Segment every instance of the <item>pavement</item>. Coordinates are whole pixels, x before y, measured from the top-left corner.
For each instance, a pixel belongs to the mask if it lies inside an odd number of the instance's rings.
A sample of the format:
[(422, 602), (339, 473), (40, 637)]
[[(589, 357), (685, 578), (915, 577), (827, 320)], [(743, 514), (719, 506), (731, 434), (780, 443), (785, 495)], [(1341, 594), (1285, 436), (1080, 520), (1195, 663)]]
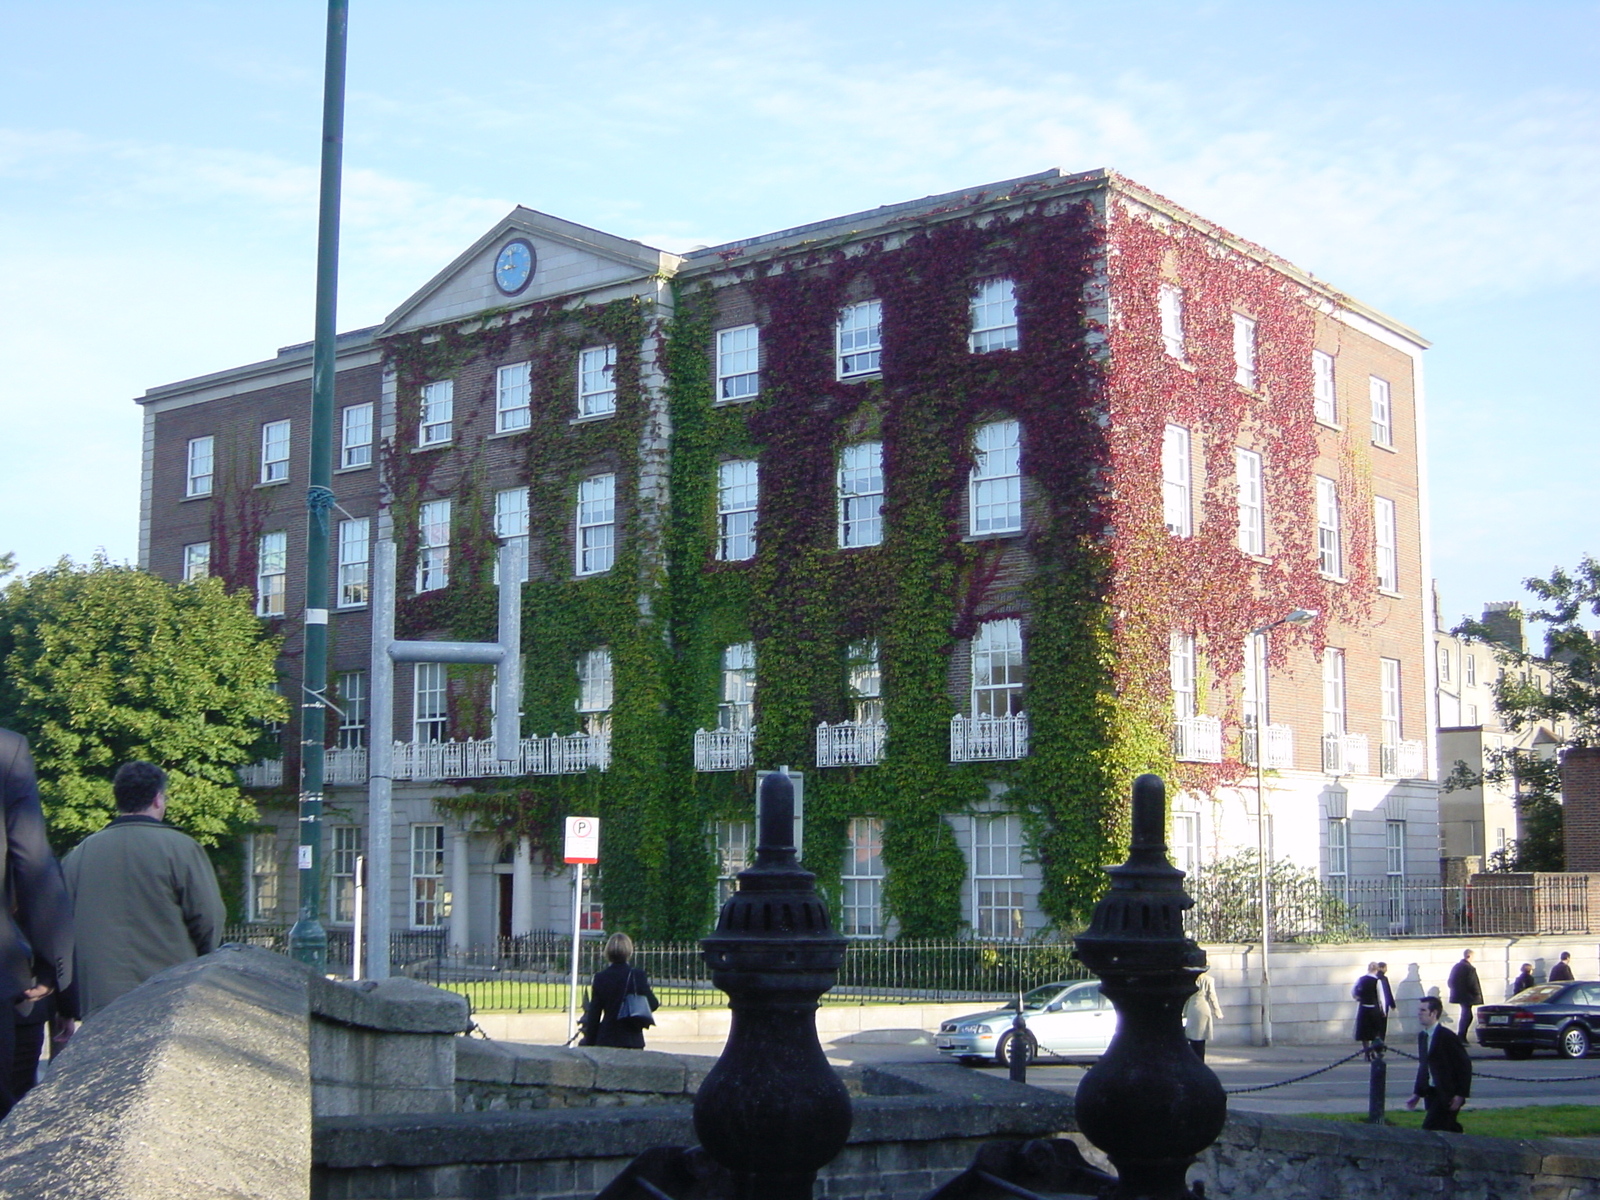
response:
[[(1306, 1113), (1367, 1113), (1372, 1067), (1360, 1057), (1304, 1080), (1260, 1091), (1234, 1092), (1297, 1078), (1335, 1063), (1357, 1048), (1351, 1042), (1298, 1046), (1209, 1046), (1206, 1061), (1230, 1092), (1229, 1104), (1234, 1110), (1287, 1115)], [(1543, 1104), (1600, 1104), (1600, 1057), (1571, 1061), (1546, 1055), (1516, 1062), (1475, 1045), (1469, 1049), (1476, 1077), (1469, 1108), (1510, 1107)], [(834, 1065), (939, 1061), (940, 1057), (927, 1033), (915, 1030), (875, 1030), (823, 1042), (823, 1050)], [(1040, 1062), (1029, 1067), (1028, 1083), (1072, 1094), (1092, 1059), (1072, 1062)], [(1400, 1109), (1410, 1094), (1416, 1063), (1391, 1052), (1386, 1061), (1385, 1108)], [(674, 1053), (715, 1057), (722, 1052), (720, 1041), (668, 1042), (651, 1040), (649, 1048)]]

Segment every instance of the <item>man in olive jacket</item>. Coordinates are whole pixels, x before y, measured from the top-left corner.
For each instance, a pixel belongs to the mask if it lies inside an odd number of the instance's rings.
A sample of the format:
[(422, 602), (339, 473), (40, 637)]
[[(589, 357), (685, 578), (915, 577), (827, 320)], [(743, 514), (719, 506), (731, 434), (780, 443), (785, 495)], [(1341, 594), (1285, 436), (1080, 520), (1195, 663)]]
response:
[(77, 969), (80, 1007), (85, 1019), (162, 970), (210, 952), (217, 947), (225, 920), (225, 908), (211, 863), (197, 842), (163, 820), (167, 801), (165, 772), (151, 763), (131, 762), (120, 766), (112, 782), (119, 816), (75, 847), (62, 863), (75, 908)]

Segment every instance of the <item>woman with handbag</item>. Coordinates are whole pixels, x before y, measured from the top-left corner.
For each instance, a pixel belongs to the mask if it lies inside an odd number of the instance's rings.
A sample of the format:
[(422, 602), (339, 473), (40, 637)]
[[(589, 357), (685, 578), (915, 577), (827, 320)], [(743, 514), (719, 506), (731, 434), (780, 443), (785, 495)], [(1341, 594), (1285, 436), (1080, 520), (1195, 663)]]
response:
[(625, 932), (612, 934), (605, 946), (605, 954), (610, 964), (594, 976), (580, 1026), (582, 1033), (579, 1045), (641, 1049), (645, 1047), (644, 1030), (655, 1023), (651, 1013), (660, 1006), (644, 971), (630, 964), (635, 949), (631, 939)]

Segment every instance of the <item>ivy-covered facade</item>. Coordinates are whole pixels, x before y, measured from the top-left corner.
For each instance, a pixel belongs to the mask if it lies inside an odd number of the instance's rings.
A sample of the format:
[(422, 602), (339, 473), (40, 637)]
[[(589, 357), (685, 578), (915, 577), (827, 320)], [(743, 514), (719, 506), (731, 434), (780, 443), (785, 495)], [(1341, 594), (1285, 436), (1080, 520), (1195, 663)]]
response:
[[(1108, 172), (1046, 173), (676, 256), (518, 208), (376, 328), (347, 336), (340, 382), (340, 608), (333, 616), (332, 820), (344, 851), (362, 844), (370, 545), (384, 537), (398, 546), (399, 637), (493, 638), (496, 544), (525, 540), (523, 757), (511, 775), (474, 749), (490, 730), (486, 669), (402, 668), (396, 676), (397, 766), (392, 918), (398, 928), (448, 927), (455, 943), (571, 926), (560, 830), (568, 814), (600, 818), (603, 866), (581, 921), (650, 938), (695, 937), (710, 924), (721, 885), (747, 857), (756, 770), (785, 766), (803, 776), (805, 857), (853, 935), (1028, 937), (1079, 922), (1125, 845), (1129, 780), (1153, 769), (1177, 782), (1174, 847), (1192, 869), (1272, 834), (1274, 855), (1347, 879), (1436, 872), (1437, 800), (1425, 730), (1431, 727), (1419, 434), (1421, 339), (1274, 257)], [(147, 394), (146, 565), (179, 575), (205, 527), (208, 559), (271, 601), (257, 606), (296, 652), (294, 490), (267, 480), (269, 446), (289, 445), (287, 482), (303, 477), (300, 359), (292, 349), (278, 361)], [(291, 841), (294, 732), (283, 765), (254, 775), (270, 805), (252, 859), (257, 917), (285, 915), (293, 900), (267, 883)], [(242, 464), (191, 496), (194, 442), (210, 437), (212, 458)], [(1312, 625), (1273, 630), (1263, 665), (1250, 633), (1296, 608), (1317, 610)], [(348, 891), (337, 852), (328, 901), (336, 924)], [(1260, 822), (1253, 748), (1260, 745), (1269, 822)]]

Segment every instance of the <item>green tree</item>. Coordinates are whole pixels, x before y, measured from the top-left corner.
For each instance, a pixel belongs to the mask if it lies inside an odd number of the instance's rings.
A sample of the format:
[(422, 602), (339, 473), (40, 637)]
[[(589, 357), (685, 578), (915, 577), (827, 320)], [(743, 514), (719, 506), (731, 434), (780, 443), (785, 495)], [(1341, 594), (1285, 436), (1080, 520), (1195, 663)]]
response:
[(41, 795), (53, 839), (64, 848), (105, 824), (115, 812), (109, 781), (119, 763), (132, 759), (152, 760), (170, 771), (169, 819), (211, 847), (259, 820), (254, 805), (239, 789), (232, 769), (256, 756), (267, 723), (286, 717), (285, 701), (273, 690), (278, 639), (267, 636), (243, 595), (229, 595), (218, 578), (174, 585), (154, 575), (98, 557), (85, 567), (64, 559), (53, 568), (10, 582), (0, 593), (0, 723), (28, 735), (39, 769)]
[(1542, 725), (1559, 733), (1558, 744), (1548, 752), (1511, 748), (1487, 751), (1485, 768), (1478, 774), (1459, 761), (1445, 785), (1447, 790), (1481, 783), (1515, 785), (1521, 837), (1494, 867), (1527, 871), (1561, 871), (1564, 867), (1559, 751), (1568, 747), (1600, 745), (1600, 645), (1583, 625), (1584, 617), (1600, 617), (1600, 562), (1586, 555), (1574, 572), (1557, 568), (1548, 579), (1529, 578), (1523, 584), (1543, 606), (1525, 614), (1526, 619), (1546, 625), (1545, 653), (1542, 657), (1496, 639), (1494, 630), (1480, 621), (1466, 620), (1453, 632), (1487, 643), (1504, 669), (1493, 688), (1497, 713), (1507, 730), (1516, 734)]

